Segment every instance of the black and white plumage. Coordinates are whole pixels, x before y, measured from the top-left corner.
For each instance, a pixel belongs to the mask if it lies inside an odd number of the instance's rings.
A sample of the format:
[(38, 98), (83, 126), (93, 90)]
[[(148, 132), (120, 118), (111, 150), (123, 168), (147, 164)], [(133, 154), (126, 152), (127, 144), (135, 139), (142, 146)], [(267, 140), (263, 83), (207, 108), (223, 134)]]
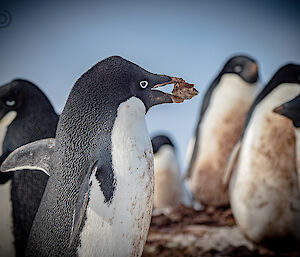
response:
[[(48, 99), (38, 87), (28, 81), (17, 79), (0, 87), (0, 146), (1, 162), (15, 149), (23, 145), (36, 140), (44, 138), (53, 137), (55, 133), (58, 117)], [(31, 226), (36, 213), (48, 179), (46, 175), (36, 171), (28, 172), (18, 171), (12, 174), (0, 173), (0, 179), (1, 183), (0, 188), (0, 228), (1, 232), (0, 241), (0, 256), (24, 256), (27, 242)]]
[(154, 208), (159, 209), (174, 207), (179, 204), (183, 202), (184, 198), (184, 187), (180, 172), (180, 168), (176, 154), (175, 146), (169, 137), (165, 135), (157, 135), (151, 139), (152, 145), (153, 146), (154, 160)]
[[(122, 58), (114, 56), (106, 59), (98, 63), (78, 79), (71, 92), (59, 120), (55, 139), (39, 141), (21, 148), (11, 154), (2, 166), (2, 171), (12, 171), (23, 165), (42, 165), (41, 169), (46, 169), (50, 177), (30, 234), (28, 245), (27, 254), (31, 256), (141, 256), (150, 223), (153, 201), (153, 153), (145, 122), (145, 112), (154, 105), (173, 102), (170, 95), (153, 89), (155, 85), (173, 82), (170, 76), (153, 74)], [(49, 159), (40, 160), (44, 156), (53, 156)], [(23, 158), (26, 153), (29, 158)], [(42, 151), (44, 155), (38, 154)]]
[(205, 94), (202, 102), (197, 125), (193, 139), (190, 143), (188, 153), (190, 154), (187, 174), (188, 184), (195, 200), (199, 203), (216, 206), (224, 206), (228, 205), (228, 191), (222, 184), (223, 172), (227, 159), (231, 151), (241, 134), (246, 115), (260, 88), (258, 85), (258, 67), (256, 61), (247, 56), (234, 56), (227, 61), (222, 69), (207, 90)]
[[(300, 126), (300, 96), (298, 96), (293, 99), (275, 108), (274, 111), (275, 112), (284, 116), (285, 116), (291, 120), (292, 120), (293, 123), (295, 128), (299, 128)], [(300, 81), (300, 76), (299, 79)]]
[(274, 108), (294, 98), (300, 94), (300, 65), (288, 64), (279, 69), (256, 98), (247, 116), (242, 136), (231, 154), (225, 174), (225, 182), (230, 184), (230, 201), (234, 217), (243, 232), (247, 237), (256, 242), (262, 242), (269, 239), (280, 238), (291, 235), (300, 240), (300, 216), (299, 171), (296, 159), (298, 148), (296, 141), (296, 134), (291, 121), (285, 117), (273, 112)]

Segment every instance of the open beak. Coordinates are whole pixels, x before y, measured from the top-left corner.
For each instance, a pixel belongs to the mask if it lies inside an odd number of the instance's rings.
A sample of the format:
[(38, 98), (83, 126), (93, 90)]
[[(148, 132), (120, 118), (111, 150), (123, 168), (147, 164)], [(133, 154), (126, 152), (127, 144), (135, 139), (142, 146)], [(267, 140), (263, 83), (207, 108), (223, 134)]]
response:
[[(151, 90), (156, 90), (164, 94), (169, 96), (172, 100), (172, 102), (179, 103), (192, 98), (198, 94), (198, 91), (194, 88), (194, 84), (190, 84), (186, 82), (181, 78), (174, 77), (170, 77), (170, 80), (166, 82), (158, 84), (151, 88)], [(174, 84), (174, 87), (171, 94), (166, 93), (156, 89), (170, 84)]]

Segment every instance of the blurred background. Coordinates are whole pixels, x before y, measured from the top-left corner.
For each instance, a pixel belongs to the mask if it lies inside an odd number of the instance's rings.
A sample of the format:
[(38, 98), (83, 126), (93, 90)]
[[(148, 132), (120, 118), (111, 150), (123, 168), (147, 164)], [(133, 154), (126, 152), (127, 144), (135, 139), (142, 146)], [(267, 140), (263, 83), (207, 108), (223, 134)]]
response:
[(179, 149), (178, 153), (183, 167), (184, 157), (188, 142), (192, 135), (197, 121), (201, 100), (206, 88), (217, 74), (226, 60), (232, 55), (242, 53), (254, 57), (259, 63), (262, 83), (268, 80), (278, 67), (288, 62), (300, 63), (300, 1), (279, 1), (152, 1), (26, 1), (0, 0), (0, 84), (4, 84), (15, 78), (27, 79), (37, 84), (51, 100), (57, 112), (61, 112), (67, 97), (75, 81), (87, 70), (97, 62), (111, 55), (119, 55), (135, 63), (152, 72), (182, 77), (187, 81), (195, 84), (201, 95), (182, 104), (162, 105), (151, 109), (147, 115), (147, 122), (150, 135), (154, 135), (160, 132), (166, 132), (173, 137)]

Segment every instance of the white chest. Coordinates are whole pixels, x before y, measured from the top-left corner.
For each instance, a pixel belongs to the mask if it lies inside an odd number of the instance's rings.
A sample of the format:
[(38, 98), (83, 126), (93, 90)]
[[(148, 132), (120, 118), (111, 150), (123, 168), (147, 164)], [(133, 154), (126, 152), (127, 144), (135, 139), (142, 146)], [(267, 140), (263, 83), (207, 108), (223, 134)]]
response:
[[(245, 133), (240, 158), (241, 159), (240, 164), (245, 167), (257, 169), (257, 165), (262, 165), (260, 170), (268, 171), (268, 166), (264, 165), (267, 163), (272, 163), (270, 167), (276, 164), (279, 164), (274, 169), (278, 169), (278, 166), (290, 166), (292, 162), (294, 167), (294, 157), (295, 150), (293, 146), (295, 146), (295, 139), (293, 126), (290, 120), (280, 115), (273, 113), (274, 108), (292, 99), (300, 93), (300, 86), (297, 84), (293, 85), (287, 84), (282, 84), (272, 91), (262, 102), (258, 104), (253, 114)], [(290, 160), (285, 163), (283, 163), (284, 156), (290, 156)], [(244, 171), (249, 174), (254, 174), (249, 171)], [(276, 158), (281, 158), (275, 162)], [(261, 161), (258, 157), (262, 157)], [(262, 173), (259, 171), (261, 175), (266, 173)]]
[(175, 206), (182, 201), (184, 196), (183, 185), (180, 174), (179, 166), (174, 149), (174, 148), (169, 145), (163, 145), (159, 150), (154, 156), (154, 175), (155, 179), (154, 196), (154, 208), (166, 208)]
[(104, 197), (97, 181), (95, 177), (92, 177), (92, 187), (90, 193), (90, 200), (87, 209), (87, 219), (81, 235), (81, 246), (78, 250), (79, 256), (141, 256), (146, 239), (150, 223), (153, 203), (153, 156), (151, 144), (145, 122), (145, 108), (142, 102), (137, 98), (133, 97), (120, 105), (118, 109), (118, 114), (112, 132), (112, 157), (113, 169), (116, 180), (116, 186), (112, 202), (108, 205), (104, 203)]
[(273, 113), (274, 108), (292, 99), (300, 93), (300, 86), (296, 84), (292, 85), (282, 84), (271, 92), (262, 102), (258, 104), (249, 123), (244, 136), (237, 166), (230, 183), (231, 204), (234, 216), (244, 232), (253, 240), (258, 241), (269, 236), (283, 236), (290, 232), (291, 227), (295, 227), (294, 220), (294, 213), (291, 212), (290, 204), (295, 198), (297, 194), (297, 187), (295, 153), (296, 147), (294, 129), (291, 121), (283, 116)]
[[(242, 126), (247, 112), (259, 89), (259, 85), (252, 85), (244, 81), (238, 76), (234, 74), (224, 74), (218, 85), (214, 90), (211, 97), (210, 102), (202, 121), (198, 133), (200, 145), (197, 157), (197, 162), (202, 162), (200, 161), (216, 163), (218, 159), (226, 159), (231, 150), (231, 149), (237, 140), (242, 129)], [(214, 160), (206, 160), (213, 158), (210, 156), (214, 156)]]

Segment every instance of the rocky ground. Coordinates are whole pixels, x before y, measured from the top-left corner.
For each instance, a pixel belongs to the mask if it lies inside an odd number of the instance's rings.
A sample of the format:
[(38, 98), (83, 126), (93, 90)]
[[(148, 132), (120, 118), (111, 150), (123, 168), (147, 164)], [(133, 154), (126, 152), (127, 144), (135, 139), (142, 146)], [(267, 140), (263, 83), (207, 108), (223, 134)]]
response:
[(170, 256), (202, 256), (206, 257), (229, 256), (292, 256), (290, 257), (300, 256), (300, 245), (293, 241), (289, 240), (277, 242), (270, 242), (269, 246), (255, 245), (244, 237), (236, 225), (230, 209), (222, 209), (208, 208), (205, 210), (199, 211), (180, 205), (168, 214), (162, 214), (153, 216), (147, 242), (144, 248), (143, 257), (157, 256), (161, 256), (165, 257)]

